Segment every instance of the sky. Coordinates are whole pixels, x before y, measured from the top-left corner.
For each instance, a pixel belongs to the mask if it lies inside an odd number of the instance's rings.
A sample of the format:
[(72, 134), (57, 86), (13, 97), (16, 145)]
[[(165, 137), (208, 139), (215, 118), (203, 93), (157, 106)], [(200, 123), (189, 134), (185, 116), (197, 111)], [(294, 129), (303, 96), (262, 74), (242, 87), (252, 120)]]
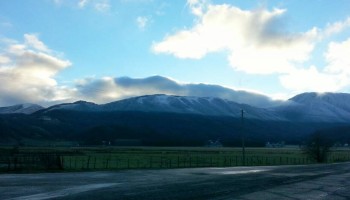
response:
[(43, 105), (84, 100), (104, 103), (133, 96), (156, 93), (179, 94), (176, 87), (190, 85), (218, 85), (235, 90), (243, 90), (268, 96), (274, 99), (286, 99), (303, 92), (350, 92), (350, 2), (346, 0), (329, 1), (323, 0), (250, 0), (176, 0), (172, 1), (160, 0), (0, 0), (0, 107), (21, 103), (37, 103)]

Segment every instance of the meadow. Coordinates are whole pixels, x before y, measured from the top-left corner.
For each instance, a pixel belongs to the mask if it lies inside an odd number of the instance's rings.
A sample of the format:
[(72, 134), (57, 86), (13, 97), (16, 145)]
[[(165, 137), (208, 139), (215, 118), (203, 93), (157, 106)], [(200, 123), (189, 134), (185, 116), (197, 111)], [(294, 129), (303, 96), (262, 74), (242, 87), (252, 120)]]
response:
[[(317, 163), (301, 151), (298, 147), (282, 148), (246, 148), (245, 164), (243, 161), (241, 148), (219, 148), (197, 147), (49, 147), (45, 148), (41, 147), (24, 147), (18, 148), (2, 147), (0, 150), (0, 171), (5, 172), (17, 171), (21, 172), (30, 171), (76, 171), (99, 170), (150, 169), (182, 168), (201, 167), (214, 167), (247, 166), (289, 165), (293, 165), (312, 164)], [(340, 148), (332, 149), (327, 158), (327, 163), (350, 161), (350, 149)]]

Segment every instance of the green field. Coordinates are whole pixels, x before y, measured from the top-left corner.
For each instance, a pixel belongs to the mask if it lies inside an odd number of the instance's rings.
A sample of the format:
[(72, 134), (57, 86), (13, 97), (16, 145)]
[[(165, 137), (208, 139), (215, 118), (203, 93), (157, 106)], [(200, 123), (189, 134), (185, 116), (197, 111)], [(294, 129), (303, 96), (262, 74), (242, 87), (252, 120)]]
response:
[[(243, 166), (242, 152), (240, 148), (214, 148), (168, 147), (109, 147), (69, 148), (65, 147), (59, 148), (33, 148), (25, 147), (16, 149), (10, 148), (0, 148), (0, 167), (1, 171), (27, 171), (58, 169), (68, 171), (93, 170), (111, 170), (134, 169), (150, 169), (173, 168), (204, 167), (218, 167)], [(306, 155), (301, 152), (300, 148), (246, 148), (245, 166), (286, 165), (311, 164), (316, 163)], [(327, 163), (350, 161), (350, 149), (332, 149), (327, 158)]]

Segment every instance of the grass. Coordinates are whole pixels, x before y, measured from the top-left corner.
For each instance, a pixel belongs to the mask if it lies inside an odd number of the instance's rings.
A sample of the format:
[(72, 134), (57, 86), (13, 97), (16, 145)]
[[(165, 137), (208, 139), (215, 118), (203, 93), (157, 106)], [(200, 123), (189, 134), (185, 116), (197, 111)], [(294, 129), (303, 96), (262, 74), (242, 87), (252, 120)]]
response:
[[(10, 171), (17, 168), (22, 170), (30, 166), (29, 170), (48, 170), (50, 167), (63, 169), (67, 171), (94, 170), (110, 170), (133, 169), (150, 169), (173, 168), (202, 167), (218, 167), (243, 166), (242, 152), (240, 148), (221, 148), (177, 147), (76, 147), (72, 148), (64, 147), (39, 148), (31, 147), (25, 147), (17, 149), (7, 148), (0, 148), (0, 167), (5, 171)], [(302, 152), (298, 147), (293, 148), (246, 148), (246, 152), (245, 165), (249, 166), (270, 165), (282, 165), (311, 164), (315, 162)], [(333, 149), (328, 156), (327, 162), (331, 163), (336, 162), (341, 162), (350, 160), (350, 149)]]

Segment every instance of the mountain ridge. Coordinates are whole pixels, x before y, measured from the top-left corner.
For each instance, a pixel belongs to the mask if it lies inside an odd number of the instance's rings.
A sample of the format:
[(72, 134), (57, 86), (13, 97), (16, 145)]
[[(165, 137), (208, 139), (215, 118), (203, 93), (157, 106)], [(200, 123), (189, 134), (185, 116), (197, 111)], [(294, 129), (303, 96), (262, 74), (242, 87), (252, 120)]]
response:
[(250, 118), (268, 120), (286, 120), (276, 115), (267, 109), (254, 107), (246, 104), (240, 104), (229, 100), (213, 97), (195, 97), (171, 95), (159, 94), (147, 95), (129, 98), (104, 104), (95, 104), (90, 102), (80, 101), (72, 103), (55, 105), (37, 112), (44, 114), (58, 109), (65, 110), (97, 112), (131, 111), (150, 112), (180, 113), (185, 114), (195, 114), (213, 116), (223, 116), (240, 117), (241, 109), (245, 110), (249, 113), (247, 117)]
[(161, 94), (145, 95), (136, 97), (132, 97), (104, 104), (98, 104), (81, 100), (76, 102), (59, 104), (46, 108), (40, 106), (35, 104), (23, 104), (0, 108), (0, 114), (18, 113), (29, 114), (37, 113), (42, 114), (56, 110), (72, 110), (77, 111), (100, 112), (130, 111), (153, 112), (181, 113), (186, 114), (195, 114), (217, 116), (223, 116), (240, 117), (240, 111), (245, 109), (245, 117), (268, 121), (269, 120), (286, 121), (337, 122), (346, 123), (350, 122), (350, 94), (346, 93), (321, 93), (309, 92), (299, 94), (276, 106), (267, 108), (260, 108), (247, 104), (239, 103), (226, 99), (215, 97), (208, 97), (186, 96)]
[(16, 113), (27, 114), (31, 114), (43, 109), (45, 108), (37, 104), (26, 103), (24, 104), (18, 104), (11, 106), (4, 107), (0, 107), (0, 114), (12, 114)]
[[(141, 141), (142, 145), (193, 145), (202, 146), (207, 140), (220, 138), (225, 145), (239, 145), (240, 137), (242, 131), (241, 110), (244, 109), (244, 129), (249, 144), (262, 146), (266, 141), (285, 141), (292, 144), (300, 144), (307, 135), (319, 129), (336, 127), (349, 125), (350, 116), (342, 107), (347, 106), (347, 98), (334, 94), (327, 94), (321, 98), (307, 93), (287, 101), (277, 107), (266, 109), (238, 103), (223, 99), (212, 97), (189, 97), (159, 94), (134, 97), (105, 104), (99, 104), (83, 101), (55, 105), (28, 115), (0, 115), (0, 142), (8, 144), (8, 141), (37, 140), (41, 139), (50, 140), (78, 141), (88, 145), (99, 145), (103, 141), (110, 141), (128, 139)], [(350, 142), (350, 136), (341, 136), (342, 140)], [(323, 115), (317, 116), (310, 115), (311, 111)], [(321, 105), (326, 107), (317, 107)], [(341, 115), (337, 114), (342, 111)]]
[(305, 121), (334, 122), (346, 122), (350, 123), (350, 94), (346, 93), (330, 93), (332, 92), (323, 93), (310, 92), (299, 94), (291, 98), (283, 104), (279, 106), (273, 108), (273, 110), (282, 115), (292, 120), (297, 121)]

